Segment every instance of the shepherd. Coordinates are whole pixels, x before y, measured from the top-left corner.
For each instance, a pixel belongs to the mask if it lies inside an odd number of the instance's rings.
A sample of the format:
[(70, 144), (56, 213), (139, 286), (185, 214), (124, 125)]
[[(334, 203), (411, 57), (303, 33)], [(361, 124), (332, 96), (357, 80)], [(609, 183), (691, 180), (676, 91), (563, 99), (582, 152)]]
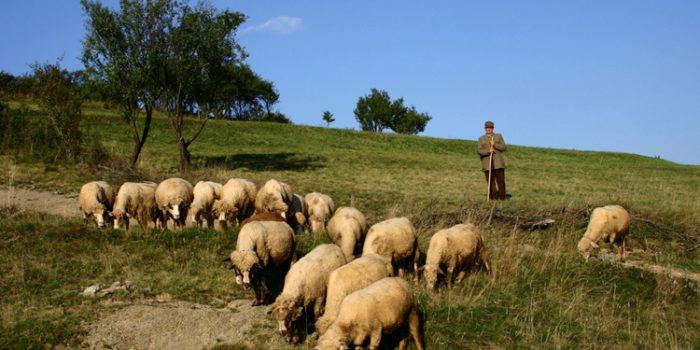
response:
[(482, 167), (487, 181), (487, 191), (489, 199), (495, 199), (506, 200), (505, 170), (505, 164), (502, 152), (506, 152), (506, 144), (501, 134), (493, 132), (495, 124), (491, 121), (486, 121), (484, 125), (486, 133), (479, 138), (477, 144), (477, 151), (481, 158)]

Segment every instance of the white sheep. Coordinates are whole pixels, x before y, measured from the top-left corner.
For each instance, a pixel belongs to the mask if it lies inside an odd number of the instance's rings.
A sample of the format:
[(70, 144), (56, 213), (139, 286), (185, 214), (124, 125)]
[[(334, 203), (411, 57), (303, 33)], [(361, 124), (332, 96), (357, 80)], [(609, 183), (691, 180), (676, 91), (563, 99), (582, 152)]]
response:
[[(163, 181), (157, 186), (155, 196), (158, 207), (164, 220), (168, 218), (172, 219), (176, 227), (182, 227), (190, 205), (193, 199), (193, 186), (186, 180), (179, 178), (170, 178)], [(165, 227), (165, 220), (161, 223)]]
[(621, 206), (617, 205), (609, 205), (594, 209), (591, 214), (589, 223), (586, 231), (578, 244), (578, 250), (584, 259), (588, 260), (594, 248), (599, 248), (598, 241), (609, 242), (611, 245), (618, 244), (618, 256), (621, 261), (624, 261), (626, 257), (626, 236), (628, 235), (631, 221), (629, 213)]
[(458, 274), (454, 280), (455, 283), (460, 283), (463, 279), (466, 273), (467, 268), (476, 264), (482, 264), (487, 270), (491, 270), (488, 260), (488, 252), (485, 247), (483, 242), (483, 238), (477, 227), (472, 224), (459, 224), (450, 228), (441, 230), (434, 234), (430, 241), (425, 264), (422, 268), (428, 289), (432, 289), (436, 286), (439, 275), (444, 275), (448, 286), (451, 287), (455, 271)]
[(83, 220), (86, 225), (90, 217), (94, 219), (97, 226), (100, 227), (105, 227), (105, 219), (109, 217), (109, 213), (112, 209), (114, 201), (114, 193), (110, 185), (103, 181), (95, 181), (84, 184), (81, 188), (78, 199), (81, 212), (83, 215)]
[(135, 218), (138, 222), (143, 231), (148, 231), (148, 222), (153, 222), (156, 227), (162, 218), (155, 202), (155, 193), (157, 184), (150, 182), (138, 183), (126, 182), (119, 188), (111, 215), (115, 229), (119, 229), (124, 225), (127, 231), (130, 231), (129, 218)]
[(335, 319), (338, 314), (341, 302), (348, 295), (355, 291), (362, 289), (383, 278), (392, 276), (393, 274), (385, 258), (376, 254), (368, 254), (352, 261), (345, 265), (338, 268), (331, 273), (328, 281), (326, 301), (324, 315), (314, 324), (319, 335), (323, 335)]
[(361, 253), (362, 246), (367, 229), (365, 216), (358, 210), (351, 207), (341, 207), (336, 210), (334, 215), (327, 223), (326, 231), (330, 240), (337, 245), (340, 246), (349, 262), (355, 258), (355, 254)]
[(397, 277), (388, 277), (375, 282), (367, 287), (354, 292), (345, 297), (341, 303), (338, 315), (330, 327), (319, 339), (316, 349), (323, 350), (329, 350), (348, 349), (348, 344), (354, 345), (355, 349), (361, 349), (368, 344), (370, 350), (376, 350), (380, 345), (383, 336), (395, 334), (400, 336), (399, 349), (406, 349), (409, 335), (413, 338), (417, 349), (421, 350), (425, 348), (419, 316), (415, 306), (414, 296), (410, 286), (404, 279)]
[(273, 179), (269, 179), (257, 193), (255, 200), (255, 209), (256, 213), (273, 212), (278, 212), (286, 218), (286, 214), (293, 199), (293, 189), (287, 184)]
[(363, 247), (362, 256), (373, 253), (378, 254), (388, 259), (399, 276), (404, 277), (405, 271), (412, 261), (416, 280), (418, 277), (419, 250), (418, 245), (418, 237), (415, 229), (408, 218), (402, 217), (385, 220), (374, 225), (368, 230)]
[(236, 273), (236, 283), (247, 289), (252, 285), (255, 293), (255, 298), (252, 305), (256, 306), (265, 302), (266, 298), (263, 288), (263, 283), (267, 287), (270, 297), (274, 297), (281, 287), (282, 281), (294, 259), (296, 245), (294, 233), (288, 223), (276, 221), (252, 221), (241, 227), (237, 240), (236, 248), (230, 255), (231, 268)]
[(313, 192), (306, 195), (305, 198), (308, 210), (308, 220), (309, 220), (312, 232), (319, 232), (325, 229), (326, 222), (331, 218), (335, 209), (334, 203), (330, 196), (317, 192)]
[[(326, 294), (326, 289), (331, 272), (346, 263), (345, 257), (339, 247), (333, 244), (323, 244), (318, 246), (291, 266), (284, 283), (284, 288), (271, 307), (270, 311), (278, 321), (278, 330), (283, 337), (287, 338), (289, 342), (296, 343), (300, 337), (296, 321), (303, 315), (309, 316), (309, 311), (303, 312), (312, 307), (314, 320), (318, 319), (322, 312)], [(300, 319), (303, 321), (307, 317)]]
[(307, 224), (307, 218), (308, 212), (307, 208), (306, 203), (303, 197), (295, 193), (293, 197), (287, 213), (287, 220), (291, 227), (297, 232), (304, 232)]
[(202, 227), (204, 222), (206, 222), (208, 228), (213, 226), (212, 207), (216, 199), (217, 201), (221, 195), (223, 185), (218, 183), (209, 181), (200, 181), (194, 186), (193, 193), (193, 200), (187, 214), (186, 223), (189, 227), (193, 227), (197, 226)]
[(247, 180), (238, 178), (231, 179), (223, 186), (220, 199), (215, 201), (212, 209), (214, 214), (220, 222), (224, 222), (228, 224), (236, 222), (240, 225), (242, 221), (252, 215), (254, 211), (254, 201), (257, 190), (255, 184)]

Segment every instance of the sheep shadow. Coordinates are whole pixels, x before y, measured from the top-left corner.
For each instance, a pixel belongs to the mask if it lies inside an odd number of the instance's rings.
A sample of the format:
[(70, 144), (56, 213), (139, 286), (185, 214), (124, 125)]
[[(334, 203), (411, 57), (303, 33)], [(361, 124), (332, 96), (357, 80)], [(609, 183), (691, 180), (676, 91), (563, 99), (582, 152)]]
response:
[(245, 153), (229, 155), (196, 157), (195, 161), (202, 167), (217, 166), (224, 167), (229, 170), (242, 169), (244, 168), (253, 171), (297, 171), (301, 172), (314, 170), (325, 167), (326, 157), (320, 156), (316, 156), (300, 155), (296, 153), (288, 152), (280, 152), (276, 153)]

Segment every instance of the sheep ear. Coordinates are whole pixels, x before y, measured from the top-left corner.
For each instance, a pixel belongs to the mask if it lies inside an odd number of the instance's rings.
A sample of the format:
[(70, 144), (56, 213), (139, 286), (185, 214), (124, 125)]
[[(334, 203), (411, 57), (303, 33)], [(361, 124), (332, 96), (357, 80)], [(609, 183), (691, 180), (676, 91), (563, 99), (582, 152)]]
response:
[(125, 213), (125, 214), (127, 218), (131, 218), (131, 215), (129, 213)]
[(443, 275), (447, 274), (439, 267), (438, 268), (438, 272)]
[(599, 249), (599, 245), (596, 243), (592, 241), (591, 240), (591, 245), (592, 247), (597, 249), (598, 247)]
[(421, 271), (424, 270), (425, 266), (425, 265), (421, 266), (420, 266), (417, 271)]
[(269, 315), (270, 314), (272, 314), (276, 307), (275, 304), (273, 304), (269, 306), (266, 313)]
[(229, 267), (229, 270), (235, 270), (235, 267), (232, 263)]

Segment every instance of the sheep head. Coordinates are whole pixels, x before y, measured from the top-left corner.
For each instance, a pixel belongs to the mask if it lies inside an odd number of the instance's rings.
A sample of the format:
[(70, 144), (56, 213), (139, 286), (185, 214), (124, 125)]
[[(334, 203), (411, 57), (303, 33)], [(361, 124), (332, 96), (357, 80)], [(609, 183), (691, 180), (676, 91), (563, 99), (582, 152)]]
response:
[(98, 203), (93, 206), (90, 210), (91, 213), (97, 225), (97, 226), (101, 228), (105, 226), (105, 222), (107, 221), (108, 217), (108, 212), (106, 209), (105, 205), (101, 203)]
[(193, 205), (189, 210), (187, 214), (186, 221), (187, 228), (188, 227), (195, 227), (201, 220), (201, 218), (203, 210), (199, 206), (195, 206)]
[(233, 251), (229, 257), (236, 275), (236, 283), (243, 286), (245, 290), (249, 287), (255, 277), (257, 270), (262, 269), (260, 262), (260, 260), (254, 251)]
[(223, 221), (233, 220), (236, 216), (238, 212), (238, 208), (237, 208), (222, 200), (216, 200), (212, 207), (212, 211), (214, 215), (218, 220)]
[(125, 225), (128, 229), (128, 221), (130, 217), (130, 215), (126, 212), (120, 209), (115, 209), (110, 213), (110, 217), (111, 217), (113, 221), (113, 225), (114, 229), (121, 229), (123, 225), (124, 227)]
[(587, 261), (590, 257), (593, 249), (599, 247), (597, 244), (586, 237), (583, 237), (579, 242), (577, 247), (579, 252), (583, 258)]
[(337, 326), (331, 326), (319, 339), (315, 350), (349, 350), (348, 341), (344, 334), (341, 332)]
[(293, 299), (280, 296), (271, 307), (269, 311), (275, 318), (278, 322), (278, 332), (291, 343), (295, 343), (298, 338), (294, 333), (293, 325), (296, 320), (302, 315), (303, 307), (297, 305), (296, 301)]
[(431, 290), (434, 289), (437, 284), (439, 275), (445, 275), (444, 271), (437, 265), (427, 264), (422, 267), (423, 271), (424, 278), (426, 281), (426, 287)]

